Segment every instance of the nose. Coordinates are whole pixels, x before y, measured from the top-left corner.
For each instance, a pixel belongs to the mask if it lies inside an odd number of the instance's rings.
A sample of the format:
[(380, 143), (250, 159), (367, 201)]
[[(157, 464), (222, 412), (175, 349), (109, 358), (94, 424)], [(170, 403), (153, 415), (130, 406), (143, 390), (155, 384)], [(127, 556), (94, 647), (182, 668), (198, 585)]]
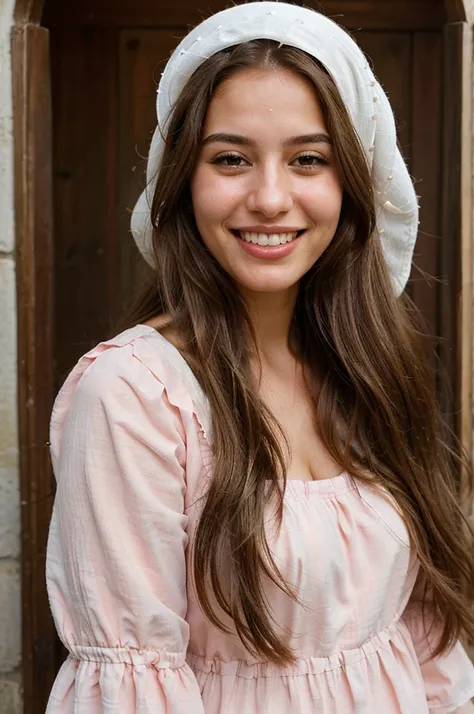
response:
[(287, 212), (293, 207), (293, 200), (291, 186), (291, 180), (284, 168), (279, 166), (271, 165), (260, 168), (262, 169), (256, 172), (253, 177), (253, 182), (249, 189), (247, 200), (247, 207), (249, 211), (263, 214), (266, 218), (273, 218), (281, 213)]

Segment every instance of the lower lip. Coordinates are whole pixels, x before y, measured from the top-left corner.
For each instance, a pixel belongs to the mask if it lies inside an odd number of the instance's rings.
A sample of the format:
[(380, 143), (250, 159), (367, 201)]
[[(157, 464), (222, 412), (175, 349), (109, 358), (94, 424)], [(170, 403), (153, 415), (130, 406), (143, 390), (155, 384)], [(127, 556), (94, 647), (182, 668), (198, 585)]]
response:
[(243, 250), (254, 257), (268, 259), (276, 259), (284, 257), (292, 252), (296, 247), (302, 236), (298, 236), (289, 242), (275, 246), (262, 246), (246, 241), (238, 236), (234, 236), (239, 243), (240, 243)]

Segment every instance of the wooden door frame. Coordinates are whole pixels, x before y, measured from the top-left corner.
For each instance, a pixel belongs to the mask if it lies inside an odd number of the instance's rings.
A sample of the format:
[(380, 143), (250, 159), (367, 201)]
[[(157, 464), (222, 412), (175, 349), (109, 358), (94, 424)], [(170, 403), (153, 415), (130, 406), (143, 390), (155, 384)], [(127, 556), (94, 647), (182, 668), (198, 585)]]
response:
[[(449, 359), (445, 353), (445, 362), (454, 387), (455, 429), (472, 463), (473, 459), (473, 376), (474, 365), (473, 348), (473, 188), (472, 170), (473, 166), (473, 114), (472, 97), (474, 76), (473, 71), (473, 35), (472, 20), (457, 21), (446, 24), (444, 34), (444, 122), (443, 165), (453, 167), (449, 174), (443, 171), (442, 206), (443, 266), (449, 266), (451, 261), (455, 262), (452, 272), (456, 277), (452, 284), (443, 286), (441, 292), (441, 320), (445, 326), (450, 318), (454, 326), (445, 330), (452, 344), (457, 345), (455, 358)], [(474, 513), (474, 503), (469, 501), (465, 495), (469, 490), (468, 474), (464, 470), (461, 474), (461, 493), (467, 514), (472, 517)], [(451, 10), (463, 10), (461, 0), (454, 0)], [(453, 156), (458, 157), (457, 161), (452, 161)]]
[(39, 25), (43, 9), (43, 0), (18, 0), (15, 10), (12, 43), (14, 169), (18, 346), (18, 386), (22, 571), (22, 669), (25, 713), (39, 714), (44, 708), (54, 675), (55, 667), (53, 645), (55, 638), (45, 585), (45, 559), (46, 541), (52, 505), (53, 480), (49, 456), (48, 434), (53, 395), (53, 239), (51, 102), (49, 56), (49, 32)]
[[(52, 502), (52, 475), (49, 460), (48, 438), (49, 416), (54, 394), (53, 355), (53, 236), (50, 73), (49, 60), (49, 32), (40, 25), (45, 0), (16, 0), (12, 38), (13, 91), (15, 159), (14, 168), (16, 231), (18, 315), (18, 378), (21, 510), (22, 514), (22, 603), (24, 711), (33, 714), (42, 712), (54, 675), (54, 627), (50, 616), (44, 581), (46, 535)], [(457, 319), (455, 338), (458, 342), (458, 362), (454, 367), (458, 415), (457, 430), (468, 453), (472, 455), (472, 394), (473, 372), (472, 337), (472, 145), (471, 129), (472, 61), (472, 24), (474, 9), (467, 8), (462, 0), (444, 0), (448, 25), (445, 34), (445, 50), (449, 58), (445, 74), (445, 90), (449, 95), (446, 106), (455, 106), (456, 116), (451, 117), (453, 136), (449, 149), (466, 158), (460, 164), (454, 188), (445, 187), (445, 223), (458, 246), (456, 257), (458, 281), (448, 289), (456, 291)]]

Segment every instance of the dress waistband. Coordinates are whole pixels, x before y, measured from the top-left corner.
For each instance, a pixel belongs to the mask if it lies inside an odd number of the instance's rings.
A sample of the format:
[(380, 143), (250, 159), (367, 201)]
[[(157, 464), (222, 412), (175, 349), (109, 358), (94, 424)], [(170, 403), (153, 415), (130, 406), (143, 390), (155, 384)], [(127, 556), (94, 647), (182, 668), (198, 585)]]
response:
[(355, 649), (345, 649), (326, 657), (311, 657), (298, 660), (294, 665), (280, 666), (267, 662), (257, 662), (253, 664), (249, 664), (243, 660), (233, 660), (226, 662), (217, 657), (209, 658), (192, 653), (188, 651), (186, 660), (192, 670), (224, 676), (233, 676), (248, 679), (267, 677), (301, 676), (326, 672), (350, 665), (368, 657), (386, 646), (396, 635), (400, 635), (406, 644), (409, 634), (402, 620), (397, 620)]

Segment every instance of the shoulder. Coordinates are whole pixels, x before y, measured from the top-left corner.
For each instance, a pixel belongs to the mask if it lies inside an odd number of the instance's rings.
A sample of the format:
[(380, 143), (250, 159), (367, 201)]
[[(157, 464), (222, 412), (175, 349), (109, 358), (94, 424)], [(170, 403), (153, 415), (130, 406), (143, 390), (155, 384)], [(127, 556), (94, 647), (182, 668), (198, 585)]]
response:
[(155, 414), (165, 405), (170, 412), (184, 414), (188, 423), (194, 413), (200, 422), (206, 422), (208, 406), (197, 381), (179, 351), (166, 339), (150, 326), (139, 325), (123, 332), (111, 339), (100, 343), (80, 358), (66, 380), (56, 399), (51, 419), (51, 443), (53, 450), (65, 420), (72, 410), (90, 410), (100, 405), (111, 413), (119, 405), (123, 414), (123, 407)]
[[(144, 397), (165, 389), (172, 392), (179, 392), (183, 398), (186, 388), (186, 372), (191, 370), (175, 346), (150, 326), (137, 325), (108, 340), (99, 343), (80, 358), (70, 373), (57, 397), (78, 390), (104, 395), (115, 389), (120, 390), (124, 383), (144, 392)], [(143, 387), (152, 388), (151, 393)]]
[(55, 408), (61, 403), (70, 399), (73, 395), (84, 394), (91, 398), (103, 398), (123, 391), (125, 385), (139, 389), (147, 382), (152, 367), (157, 387), (166, 386), (167, 376), (160, 362), (159, 353), (147, 355), (145, 360), (137, 358), (137, 349), (142, 341), (152, 332), (151, 328), (139, 325), (123, 332), (108, 340), (99, 343), (81, 357), (71, 371), (60, 391), (56, 400)]

